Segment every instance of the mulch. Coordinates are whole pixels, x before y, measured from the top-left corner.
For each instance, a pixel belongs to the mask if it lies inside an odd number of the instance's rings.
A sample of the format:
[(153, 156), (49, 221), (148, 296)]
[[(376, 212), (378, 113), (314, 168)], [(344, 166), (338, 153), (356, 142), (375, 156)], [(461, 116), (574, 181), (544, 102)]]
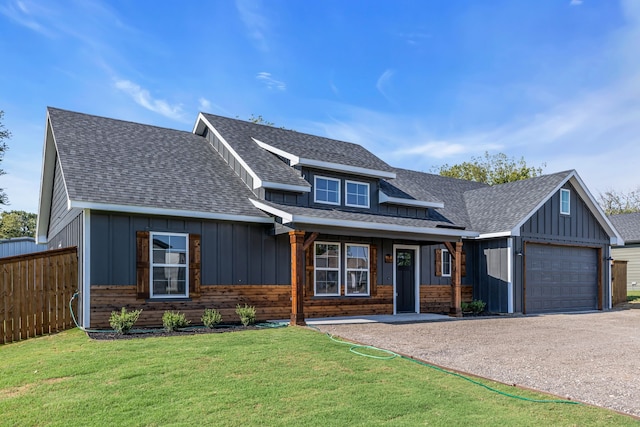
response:
[(220, 326), (212, 329), (204, 327), (193, 327), (171, 332), (168, 332), (161, 328), (147, 328), (143, 329), (139, 328), (132, 331), (126, 334), (120, 334), (113, 331), (87, 331), (87, 335), (94, 340), (125, 340), (162, 337), (183, 336), (222, 333), (239, 332), (249, 330), (261, 329), (260, 327), (253, 325), (246, 326), (233, 324)]

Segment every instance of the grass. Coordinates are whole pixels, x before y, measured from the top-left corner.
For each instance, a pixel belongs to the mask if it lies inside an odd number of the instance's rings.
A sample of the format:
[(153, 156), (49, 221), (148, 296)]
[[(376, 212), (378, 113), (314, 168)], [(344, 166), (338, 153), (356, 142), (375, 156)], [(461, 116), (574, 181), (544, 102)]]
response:
[(640, 303), (640, 290), (632, 290), (627, 292), (627, 301), (629, 302), (633, 302)]
[[(360, 357), (348, 351), (349, 347), (332, 342), (322, 334), (301, 327), (228, 333), (94, 342), (78, 329), (0, 347), (0, 425), (84, 425), (222, 425), (229, 426), (252, 425), (338, 426), (355, 425), (451, 425), (462, 426), (501, 425), (536, 426), (638, 425), (634, 419), (610, 411), (585, 405), (539, 404), (505, 397), (460, 379), (399, 358), (384, 360)], [(485, 382), (503, 391), (531, 398), (544, 399), (548, 396), (503, 385)]]

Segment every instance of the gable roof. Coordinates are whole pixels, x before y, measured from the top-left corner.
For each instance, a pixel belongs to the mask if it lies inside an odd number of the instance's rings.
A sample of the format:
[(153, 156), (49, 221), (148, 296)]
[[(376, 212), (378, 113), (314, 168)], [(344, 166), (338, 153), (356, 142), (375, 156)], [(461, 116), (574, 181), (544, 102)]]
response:
[(640, 212), (633, 213), (610, 215), (609, 218), (612, 223), (621, 235), (626, 243), (632, 244), (636, 243), (640, 243)]
[[(68, 208), (85, 208), (196, 217), (272, 222), (270, 218), (251, 204), (248, 200), (253, 194), (203, 137), (187, 132), (73, 112), (54, 108), (48, 108), (43, 174), (43, 182), (58, 161), (62, 169)], [(39, 212), (38, 233), (46, 232), (49, 212), (46, 207), (51, 205), (51, 192), (46, 190), (43, 183)]]
[(518, 236), (520, 232), (520, 227), (569, 181), (582, 200), (611, 239), (612, 243), (623, 241), (621, 237), (608, 219), (575, 170), (570, 170), (518, 181), (471, 190), (464, 193), (464, 198), (471, 223), (471, 228), (481, 232), (480, 238), (498, 236)]
[(217, 131), (257, 175), (261, 180), (289, 184), (296, 183), (301, 186), (300, 180), (304, 181), (300, 176), (294, 177), (288, 164), (283, 162), (279, 165), (273, 163), (274, 155), (287, 159), (291, 166), (300, 165), (376, 177), (394, 177), (393, 168), (360, 145), (303, 133), (205, 113), (201, 113), (194, 129), (195, 133), (200, 133), (201, 121)]

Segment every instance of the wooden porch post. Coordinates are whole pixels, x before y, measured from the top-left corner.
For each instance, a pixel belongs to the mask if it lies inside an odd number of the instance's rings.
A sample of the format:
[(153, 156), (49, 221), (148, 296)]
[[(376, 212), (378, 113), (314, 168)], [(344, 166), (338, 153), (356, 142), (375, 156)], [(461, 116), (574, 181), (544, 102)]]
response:
[(294, 230), (289, 232), (291, 249), (291, 301), (292, 307), (290, 324), (302, 326), (306, 325), (304, 318), (304, 276), (305, 268), (304, 243), (305, 231)]
[(452, 271), (451, 280), (452, 280), (450, 316), (457, 317), (462, 317), (461, 300), (461, 284), (462, 262), (462, 241), (456, 241), (454, 246), (448, 242), (445, 243), (451, 255), (452, 261)]

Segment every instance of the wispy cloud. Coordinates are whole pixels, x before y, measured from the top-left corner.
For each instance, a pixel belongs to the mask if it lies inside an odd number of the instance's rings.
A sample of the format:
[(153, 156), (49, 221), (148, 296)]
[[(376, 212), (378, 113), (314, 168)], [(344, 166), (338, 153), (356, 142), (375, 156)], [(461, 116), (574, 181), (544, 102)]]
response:
[(277, 80), (272, 77), (271, 73), (265, 72), (259, 72), (256, 77), (260, 81), (264, 83), (268, 89), (275, 90), (273, 89), (282, 91), (286, 90), (286, 85), (284, 82)]
[(570, 3), (571, 6), (577, 6), (582, 5), (583, 1), (584, 0), (571, 0)]
[(265, 53), (269, 51), (269, 46), (267, 42), (267, 35), (269, 28), (269, 23), (263, 11), (261, 2), (257, 0), (236, 0), (236, 7), (240, 15), (242, 21), (247, 29), (249, 38), (253, 41), (257, 49)]
[(16, 23), (50, 38), (55, 37), (55, 31), (53, 31), (49, 25), (45, 25), (40, 22), (43, 16), (45, 17), (49, 17), (56, 14), (54, 12), (45, 8), (42, 3), (31, 4), (24, 1), (17, 0), (12, 2), (10, 1), (3, 5), (0, 5), (0, 13), (6, 16)]
[(390, 69), (386, 69), (383, 73), (378, 79), (376, 83), (376, 88), (389, 102), (393, 102), (390, 98), (387, 93), (388, 87), (390, 84), (392, 78), (396, 71)]
[(116, 80), (114, 84), (116, 88), (130, 96), (136, 103), (149, 110), (174, 120), (184, 122), (190, 122), (185, 117), (181, 104), (171, 105), (166, 100), (155, 99), (150, 95), (149, 91), (128, 80)]
[(211, 102), (205, 98), (204, 97), (200, 97), (202, 98), (199, 98), (199, 109), (202, 111), (208, 111), (211, 107)]
[(408, 44), (414, 46), (420, 45), (426, 40), (432, 37), (430, 33), (419, 31), (403, 33), (398, 33), (397, 36), (403, 40)]

